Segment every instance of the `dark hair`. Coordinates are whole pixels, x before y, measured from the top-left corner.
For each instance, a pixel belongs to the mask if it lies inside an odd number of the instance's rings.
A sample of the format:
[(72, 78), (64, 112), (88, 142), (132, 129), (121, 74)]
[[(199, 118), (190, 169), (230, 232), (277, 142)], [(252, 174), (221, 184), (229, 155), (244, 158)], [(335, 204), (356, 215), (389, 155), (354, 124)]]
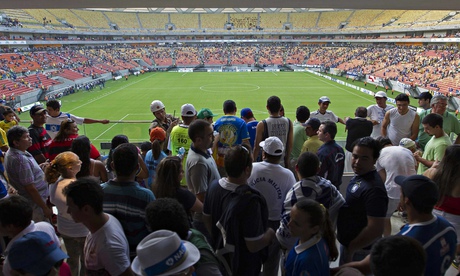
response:
[(365, 107), (360, 106), (359, 108), (358, 106), (355, 112), (355, 115), (358, 117), (362, 118), (366, 118), (367, 116), (367, 108)]
[(316, 154), (309, 152), (304, 152), (298, 157), (297, 161), (297, 165), (298, 171), (302, 178), (310, 177), (316, 175), (319, 167), (320, 162), (319, 159)]
[(0, 200), (0, 223), (4, 228), (8, 225), (13, 225), (17, 227), (26, 228), (31, 223), (33, 215), (33, 210), (29, 201), (25, 198), (21, 196), (17, 195), (11, 195), (11, 196), (4, 198)]
[(323, 129), (323, 133), (329, 133), (330, 136), (332, 140), (336, 138), (335, 137), (337, 133), (337, 128), (336, 123), (335, 123), (331, 121), (327, 121), (320, 124), (324, 125)]
[(148, 141), (144, 141), (146, 142), (142, 142), (140, 145), (141, 152), (142, 151), (146, 152), (149, 151), (151, 148), (152, 150), (152, 143)]
[(157, 198), (170, 197), (174, 198), (176, 195), (176, 189), (180, 187), (180, 181), (179, 177), (180, 171), (182, 167), (182, 162), (179, 156), (168, 156), (163, 159), (158, 166), (156, 174), (154, 183), (152, 189), (154, 193)]
[(197, 119), (190, 124), (188, 130), (188, 134), (190, 138), (194, 143), (198, 137), (202, 137), (206, 135), (206, 128), (210, 126), (211, 125), (208, 121), (201, 119)]
[(53, 100), (49, 100), (46, 104), (47, 107), (51, 107), (52, 109), (56, 110), (60, 109), (61, 105), (60, 105), (59, 101), (58, 101), (54, 99)]
[(302, 122), (304, 122), (310, 118), (310, 110), (305, 106), (299, 106), (296, 111), (296, 117), (297, 121)]
[(150, 231), (154, 232), (155, 231), (163, 229), (169, 230), (177, 233), (181, 239), (186, 240), (188, 236), (188, 232), (190, 228), (189, 224), (188, 217), (183, 207), (176, 199), (170, 198), (159, 198), (154, 201), (150, 202), (147, 206), (145, 212), (146, 220)]
[(54, 139), (55, 141), (60, 142), (64, 141), (64, 140), (70, 135), (66, 132), (70, 130), (72, 124), (76, 122), (69, 118), (64, 120), (63, 120), (60, 125), (60, 128)]
[(333, 230), (331, 221), (330, 221), (328, 212), (326, 208), (316, 201), (311, 199), (305, 198), (301, 198), (295, 205), (298, 210), (309, 214), (310, 220), (309, 222), (312, 227), (319, 226), (321, 235), (324, 238), (329, 249), (329, 255), (330, 261), (335, 261), (339, 255), (338, 250), (336, 244), (336, 239), (334, 230)]
[(434, 113), (430, 113), (423, 118), (422, 123), (422, 124), (429, 125), (429, 126), (434, 128), (434, 127), (438, 126), (441, 128), (443, 128), (443, 119), (441, 115)]
[(90, 176), (90, 167), (91, 163), (90, 158), (91, 144), (89, 138), (83, 135), (79, 136), (72, 141), (71, 147), (71, 151), (75, 153), (79, 158), (82, 163), (80, 171), (77, 173), (76, 177), (78, 178), (88, 176)]
[(19, 141), (23, 135), (25, 133), (29, 133), (28, 129), (22, 126), (18, 125), (17, 125), (15, 126), (14, 126), (7, 131), (7, 138), (9, 146), (15, 148), (14, 143), (14, 141)]
[(110, 172), (112, 171), (112, 167), (111, 166), (113, 150), (119, 145), (125, 143), (129, 143), (129, 140), (127, 136), (125, 135), (117, 135), (113, 137), (111, 141), (111, 149), (110, 149), (106, 163), (106, 168), (108, 172)]
[(396, 235), (383, 238), (377, 241), (371, 249), (370, 258), (370, 266), (373, 275), (378, 276), (403, 276), (410, 275), (419, 276), (424, 274), (425, 266), (427, 260), (425, 251), (420, 242), (411, 237), (400, 235)]
[(225, 114), (232, 113), (236, 111), (236, 103), (232, 100), (226, 100), (223, 104), (223, 110)]
[(102, 188), (98, 179), (93, 177), (82, 177), (71, 183), (63, 189), (63, 194), (67, 197), (71, 198), (75, 205), (80, 209), (84, 207), (85, 205), (89, 205), (94, 210), (95, 214), (101, 214), (103, 211), (103, 201), (104, 193)]
[(14, 111), (11, 109), (5, 109), (4, 113), (3, 111), (3, 116), (5, 116), (5, 117), (9, 114), (14, 114)]
[(268, 109), (270, 113), (277, 113), (280, 111), (281, 107), (281, 101), (279, 97), (276, 96), (272, 96), (267, 99), (267, 109)]
[(392, 145), (392, 143), (390, 139), (386, 137), (380, 136), (376, 138), (376, 141), (379, 142), (381, 148), (383, 148), (388, 145)]
[(227, 175), (231, 177), (239, 177), (249, 165), (252, 167), (252, 157), (250, 153), (250, 149), (245, 144), (241, 145), (234, 146), (229, 149), (225, 155), (224, 160), (224, 165)]
[(356, 146), (362, 147), (366, 147), (372, 150), (373, 152), (373, 157), (376, 161), (379, 158), (381, 149), (382, 149), (380, 143), (376, 140), (373, 138), (369, 136), (361, 138), (360, 138), (356, 140), (352, 143), (352, 148), (354, 148)]
[(404, 192), (405, 191), (401, 191), (403, 197), (409, 198), (411, 204), (416, 211), (423, 214), (431, 214), (436, 203), (431, 203), (428, 201), (416, 200), (412, 201)]
[(439, 199), (438, 204), (442, 204), (444, 200), (445, 196), (452, 196), (452, 192), (455, 187), (459, 184), (460, 178), (460, 145), (456, 144), (447, 147), (445, 153), (445, 154), (437, 168), (434, 176), (433, 177), (433, 181), (438, 185), (440, 198)]
[(395, 102), (400, 101), (410, 102), (410, 101), (409, 97), (405, 94), (402, 93), (398, 95), (395, 98)]
[(115, 148), (112, 155), (113, 160), (112, 161), (114, 169), (117, 175), (122, 176), (129, 176), (136, 172), (138, 168), (139, 161), (138, 150), (136, 146), (132, 144), (128, 143), (123, 143)]

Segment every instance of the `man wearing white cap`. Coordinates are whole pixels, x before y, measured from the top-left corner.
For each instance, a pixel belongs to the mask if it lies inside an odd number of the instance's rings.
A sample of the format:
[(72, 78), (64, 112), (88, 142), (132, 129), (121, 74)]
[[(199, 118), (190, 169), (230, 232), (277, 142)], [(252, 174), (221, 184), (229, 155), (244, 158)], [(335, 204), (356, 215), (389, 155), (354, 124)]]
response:
[(381, 124), (387, 111), (394, 108), (394, 106), (386, 104), (387, 99), (387, 95), (384, 91), (380, 91), (376, 93), (375, 93), (374, 97), (376, 101), (376, 104), (372, 105), (370, 105), (367, 109), (368, 114), (367, 114), (373, 124), (373, 130), (371, 134), (371, 137), (376, 138), (380, 136), (381, 136)]
[[(188, 130), (189, 126), (196, 118), (197, 112), (192, 104), (184, 104), (181, 108), (181, 115), (183, 123), (180, 124), (173, 127), (169, 136), (168, 149), (173, 157), (179, 154), (179, 149), (184, 147), (185, 152), (181, 153), (183, 162), (183, 168), (185, 172), (186, 157), (190, 148), (192, 141), (188, 134)], [(181, 183), (185, 184), (184, 182)]]
[[(281, 166), (280, 163), (284, 147), (282, 142), (278, 137), (272, 136), (259, 143), (262, 150), (262, 156), (263, 162), (259, 162), (253, 163), (253, 168), (248, 181), (249, 186), (259, 191), (268, 203), (268, 224), (275, 232), (279, 227), (282, 208), (286, 195), (296, 181), (292, 171)], [(280, 252), (280, 244), (276, 241), (269, 246), (269, 255), (263, 266), (263, 271), (262, 275), (278, 275), (278, 271)]]
[(345, 124), (344, 120), (335, 115), (332, 111), (327, 111), (328, 107), (331, 103), (330, 99), (326, 96), (321, 96), (323, 97), (319, 98), (318, 103), (319, 108), (317, 111), (311, 112), (310, 117), (311, 118), (315, 118), (319, 119), (322, 123), (327, 121), (331, 121), (335, 123), (339, 122), (343, 124)]

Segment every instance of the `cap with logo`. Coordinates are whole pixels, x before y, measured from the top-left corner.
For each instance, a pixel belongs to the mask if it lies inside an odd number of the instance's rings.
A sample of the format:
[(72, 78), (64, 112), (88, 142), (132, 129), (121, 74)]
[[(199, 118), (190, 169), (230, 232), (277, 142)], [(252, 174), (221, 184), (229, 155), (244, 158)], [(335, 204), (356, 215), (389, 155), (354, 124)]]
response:
[(218, 114), (213, 114), (211, 110), (208, 108), (203, 108), (198, 112), (197, 117), (199, 119), (205, 119), (211, 117), (216, 117), (217, 115)]
[(154, 113), (160, 110), (165, 108), (165, 106), (162, 102), (158, 100), (155, 100), (151, 103), (150, 108), (151, 112)]
[(284, 146), (282, 142), (279, 138), (275, 136), (272, 136), (267, 138), (259, 143), (259, 146), (262, 147), (263, 151), (270, 155), (275, 156), (280, 156), (283, 154), (284, 150)]
[(409, 149), (415, 146), (416, 145), (414, 141), (409, 138), (402, 138), (400, 141), (399, 146)]
[(240, 112), (241, 119), (242, 118), (244, 118), (249, 119), (254, 117), (252, 110), (249, 108), (243, 108)]
[(30, 115), (32, 116), (37, 114), (41, 114), (43, 112), (47, 112), (47, 111), (43, 106), (39, 105), (37, 105), (33, 106), (30, 110)]

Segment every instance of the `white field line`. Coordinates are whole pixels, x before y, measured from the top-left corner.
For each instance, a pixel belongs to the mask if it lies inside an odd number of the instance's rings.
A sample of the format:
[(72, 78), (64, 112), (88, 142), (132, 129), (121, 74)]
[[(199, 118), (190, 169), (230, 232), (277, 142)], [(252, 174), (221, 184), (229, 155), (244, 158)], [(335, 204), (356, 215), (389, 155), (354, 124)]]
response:
[[(92, 139), (93, 140), (98, 140), (98, 138), (105, 134), (107, 132), (111, 129), (118, 124), (118, 122), (114, 124), (113, 124), (99, 135), (97, 137)], [(126, 114), (126, 115), (122, 117), (119, 121), (124, 119), (130, 115), (131, 114)]]
[(105, 97), (120, 91), (125, 89), (126, 88), (150, 78), (157, 74), (158, 73), (155, 73), (145, 78), (134, 82), (130, 82), (130, 83), (119, 88), (113, 91), (112, 91), (105, 93), (104, 94), (93, 99), (88, 100), (87, 102), (72, 109), (68, 110), (68, 112), (71, 112), (80, 108), (87, 105), (99, 100), (105, 98)]

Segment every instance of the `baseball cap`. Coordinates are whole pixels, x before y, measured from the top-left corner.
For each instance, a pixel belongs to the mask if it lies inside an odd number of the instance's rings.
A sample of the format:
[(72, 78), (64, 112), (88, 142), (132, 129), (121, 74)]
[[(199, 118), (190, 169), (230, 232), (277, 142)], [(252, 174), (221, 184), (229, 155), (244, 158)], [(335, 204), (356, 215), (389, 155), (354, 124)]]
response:
[(316, 118), (310, 118), (310, 119), (306, 121), (306, 122), (301, 125), (305, 127), (307, 126), (311, 126), (313, 130), (318, 130), (321, 124), (320, 120)]
[(68, 255), (63, 252), (47, 233), (40, 231), (35, 231), (27, 234), (15, 241), (12, 245), (8, 255), (8, 259), (12, 269), (18, 270), (22, 270), (29, 274), (36, 275), (46, 275), (56, 263), (64, 259), (68, 258)]
[(181, 108), (181, 116), (188, 117), (192, 117), (196, 115), (197, 114), (196, 110), (192, 104), (183, 104)]
[(433, 207), (437, 203), (439, 195), (439, 190), (437, 184), (435, 183), (427, 177), (422, 175), (412, 175), (407, 177), (400, 175), (395, 177), (394, 181), (399, 185), (400, 185), (405, 196), (409, 198), (416, 206), (429, 206)]
[(159, 140), (160, 142), (165, 140), (166, 138), (166, 133), (164, 129), (160, 127), (154, 127), (150, 132), (150, 141), (153, 142), (155, 140)]
[(47, 110), (43, 108), (44, 107), (40, 105), (37, 105), (33, 106), (30, 110), (30, 115), (32, 116), (37, 114), (41, 114), (43, 112), (47, 112)]
[(259, 146), (262, 147), (263, 151), (269, 154), (270, 155), (276, 156), (280, 156), (283, 154), (284, 150), (284, 146), (282, 142), (279, 138), (275, 136), (272, 136), (267, 138), (259, 143)]
[(249, 119), (249, 118), (253, 118), (254, 116), (252, 110), (249, 108), (243, 108), (240, 112), (241, 117), (244, 118), (242, 117)]
[(0, 104), (5, 104), (7, 102), (5, 100), (1, 99), (0, 100)]
[(409, 138), (402, 138), (399, 143), (399, 146), (403, 147), (408, 149), (414, 146), (415, 146), (415, 142)]
[(388, 98), (386, 92), (380, 91), (376, 93), (375, 92), (374, 98)]
[(211, 110), (207, 108), (203, 108), (198, 112), (197, 117), (199, 119), (205, 119), (211, 117), (216, 117), (217, 115), (218, 114), (213, 114)]
[(165, 106), (162, 102), (158, 100), (155, 100), (151, 103), (150, 108), (151, 112), (154, 113), (164, 108), (165, 108)]
[(320, 103), (324, 102), (328, 102), (331, 103), (330, 99), (326, 96), (321, 96), (323, 97), (320, 97), (318, 102)]
[(417, 96), (413, 98), (418, 99), (426, 99), (424, 100), (428, 99), (431, 100), (433, 96), (432, 95), (431, 93), (427, 92), (423, 92), (421, 93)]

